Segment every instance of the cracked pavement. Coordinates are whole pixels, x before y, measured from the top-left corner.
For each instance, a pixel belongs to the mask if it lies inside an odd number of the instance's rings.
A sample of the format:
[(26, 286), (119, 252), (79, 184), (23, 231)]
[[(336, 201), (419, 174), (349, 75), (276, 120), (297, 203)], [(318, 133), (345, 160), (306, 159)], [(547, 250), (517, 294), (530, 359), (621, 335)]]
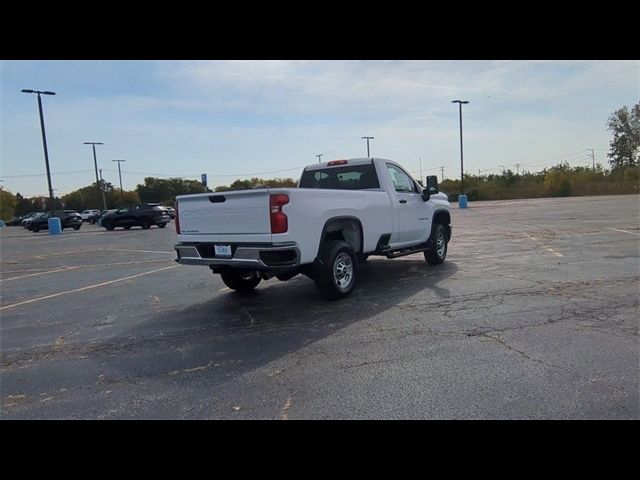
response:
[(640, 419), (639, 376), (640, 200), (637, 195), (469, 203), (470, 209), (452, 208), (453, 237), (445, 264), (430, 268), (420, 254), (389, 260), (373, 256), (361, 269), (357, 292), (342, 302), (327, 302), (319, 296), (312, 281), (300, 275), (287, 282), (263, 281), (252, 296), (239, 296), (204, 268), (175, 265), (173, 228), (106, 232), (92, 225), (57, 236), (30, 233), (18, 227), (0, 229), (0, 405), (2, 419), (169, 418), (236, 419)]

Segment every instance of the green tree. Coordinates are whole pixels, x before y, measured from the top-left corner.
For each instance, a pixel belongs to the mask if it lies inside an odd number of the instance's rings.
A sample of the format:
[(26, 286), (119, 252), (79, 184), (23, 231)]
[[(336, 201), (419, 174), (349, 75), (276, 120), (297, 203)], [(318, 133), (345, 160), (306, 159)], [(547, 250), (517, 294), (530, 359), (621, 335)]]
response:
[(250, 189), (261, 186), (273, 188), (293, 188), (297, 186), (297, 181), (291, 178), (283, 178), (263, 179), (255, 177), (248, 180), (237, 180), (227, 186), (228, 185), (219, 186), (215, 188), (215, 192)]
[(177, 178), (162, 179), (154, 177), (145, 177), (143, 185), (137, 185), (136, 190), (139, 196), (141, 202), (147, 202), (170, 204), (174, 202), (177, 195), (200, 193), (205, 193), (211, 190), (203, 186), (201, 182), (194, 180), (188, 180)]
[(11, 192), (0, 188), (0, 218), (5, 221), (9, 221), (14, 216), (15, 208), (17, 203), (16, 198)]
[(630, 109), (626, 106), (617, 110), (609, 117), (607, 125), (609, 130), (612, 131), (612, 138), (610, 142), (610, 149), (608, 155), (610, 163), (613, 169), (617, 169), (627, 167), (633, 167), (639, 165), (640, 139), (640, 102)]

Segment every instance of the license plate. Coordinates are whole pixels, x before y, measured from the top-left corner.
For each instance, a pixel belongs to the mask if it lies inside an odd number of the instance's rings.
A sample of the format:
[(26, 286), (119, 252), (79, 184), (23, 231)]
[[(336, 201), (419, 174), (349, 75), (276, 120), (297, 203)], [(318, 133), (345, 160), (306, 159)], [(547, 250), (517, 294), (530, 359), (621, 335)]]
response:
[(217, 257), (222, 257), (231, 258), (232, 254), (231, 247), (230, 245), (214, 245), (214, 250), (216, 258)]

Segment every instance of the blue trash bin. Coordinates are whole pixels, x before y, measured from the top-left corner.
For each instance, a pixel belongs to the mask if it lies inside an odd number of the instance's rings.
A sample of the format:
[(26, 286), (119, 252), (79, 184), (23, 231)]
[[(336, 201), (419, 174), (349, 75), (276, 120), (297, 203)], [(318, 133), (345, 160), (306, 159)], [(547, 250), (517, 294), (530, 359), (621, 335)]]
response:
[(48, 226), (49, 234), (60, 234), (62, 233), (61, 222), (60, 218), (56, 217), (52, 217), (48, 219)]
[(459, 208), (466, 208), (468, 207), (467, 200), (467, 195), (459, 195), (458, 199), (459, 203)]

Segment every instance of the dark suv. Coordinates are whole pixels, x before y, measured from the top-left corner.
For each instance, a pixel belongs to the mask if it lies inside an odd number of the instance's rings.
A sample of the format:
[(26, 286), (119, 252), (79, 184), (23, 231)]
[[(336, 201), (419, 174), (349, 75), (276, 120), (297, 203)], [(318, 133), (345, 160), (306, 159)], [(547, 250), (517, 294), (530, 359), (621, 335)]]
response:
[(144, 229), (149, 229), (152, 225), (156, 225), (160, 228), (164, 228), (171, 219), (165, 210), (161, 207), (145, 203), (122, 207), (113, 212), (106, 213), (101, 220), (101, 225), (108, 230), (112, 230), (117, 227), (122, 227), (129, 230), (132, 226), (140, 226)]
[[(54, 212), (55, 217), (60, 218), (62, 231), (66, 228), (72, 228), (75, 230), (79, 230), (83, 223), (81, 216), (75, 210), (66, 210), (64, 211), (60, 211)], [(49, 213), (43, 213), (33, 219), (28, 225), (28, 229), (34, 232), (37, 232), (41, 230), (48, 230), (48, 220), (52, 215)]]

